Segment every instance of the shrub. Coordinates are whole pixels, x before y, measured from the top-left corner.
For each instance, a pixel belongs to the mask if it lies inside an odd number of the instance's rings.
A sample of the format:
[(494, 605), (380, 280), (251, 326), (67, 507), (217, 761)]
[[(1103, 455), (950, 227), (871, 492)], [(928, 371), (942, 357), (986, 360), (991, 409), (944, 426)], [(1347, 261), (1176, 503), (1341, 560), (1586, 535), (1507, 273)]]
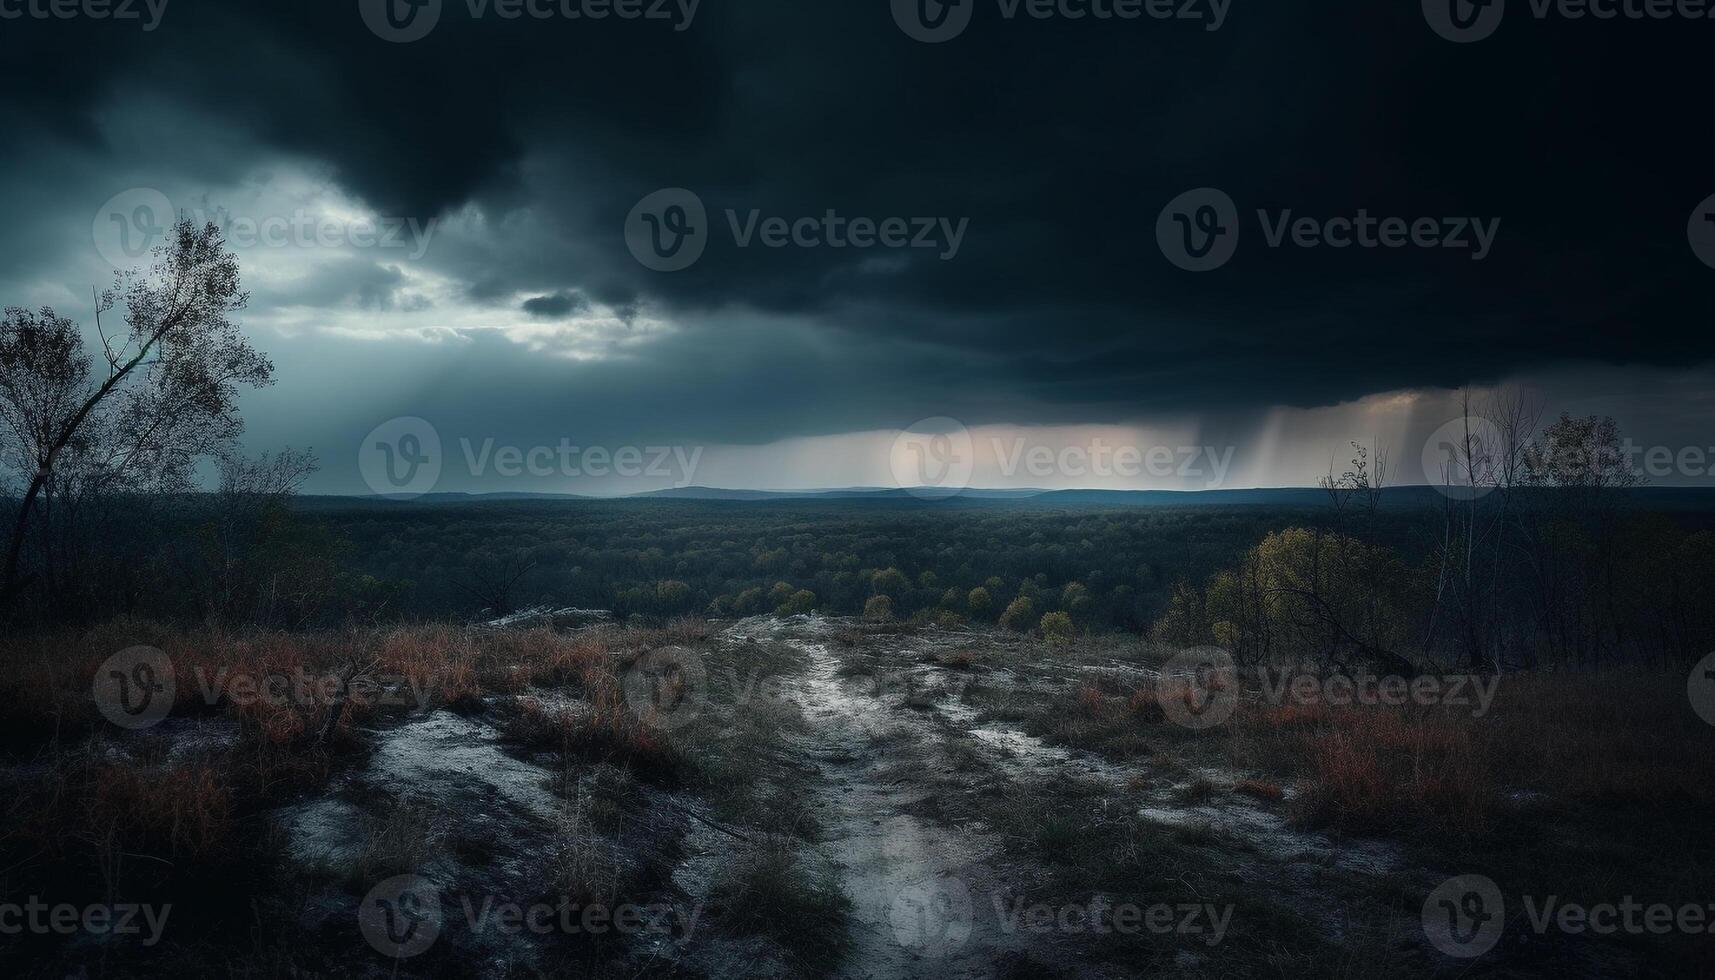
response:
[(863, 613), (864, 619), (871, 622), (890, 622), (893, 618), (892, 600), (886, 595), (874, 595), (866, 602)]
[(778, 607), (777, 614), (782, 615), (802, 614), (812, 612), (816, 604), (816, 597), (814, 593), (808, 590), (799, 590)]
[(1040, 628), (1044, 636), (1049, 642), (1059, 644), (1069, 642), (1075, 635), (1075, 628), (1068, 613), (1056, 611), (1048, 613), (1043, 616), (1040, 623)]
[(1028, 598), (1020, 596), (1012, 601), (1000, 617), (1000, 624), (1008, 629), (1020, 632), (1028, 631), (1035, 618), (1035, 608), (1033, 602)]
[(967, 598), (967, 605), (973, 615), (980, 616), (988, 612), (992, 605), (991, 593), (985, 587), (978, 587), (971, 590)]
[(879, 597), (903, 597), (910, 587), (909, 579), (898, 568), (889, 568), (874, 575), (871, 581), (872, 592)]

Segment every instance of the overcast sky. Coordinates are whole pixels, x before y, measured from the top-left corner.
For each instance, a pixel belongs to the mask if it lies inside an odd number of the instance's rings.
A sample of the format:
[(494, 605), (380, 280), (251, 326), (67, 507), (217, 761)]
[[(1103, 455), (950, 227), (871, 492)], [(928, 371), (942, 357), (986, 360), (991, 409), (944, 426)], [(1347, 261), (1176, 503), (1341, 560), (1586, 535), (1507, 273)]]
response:
[[(1615, 414), (1642, 445), (1715, 447), (1711, 376), (1715, 243), (1690, 240), (1715, 192), (1715, 20), (1574, 20), (1515, 1), (1491, 36), (1459, 44), (1439, 36), (1418, 2), (1176, 1), (1188, 18), (1037, 17), (1005, 0), (962, 0), (936, 43), (911, 0), (644, 0), (635, 19), (560, 0), (507, 17), (508, 3), (455, 0), (387, 10), (383, 1), (135, 0), (136, 19), (36, 16), (25, 0), (1, 0), (0, 93), (0, 302), (89, 318), (89, 290), (134, 253), (164, 209), (227, 222), (253, 299), (241, 322), (277, 366), (277, 384), (245, 398), (250, 450), (312, 446), (323, 463), (313, 491), (368, 492), (360, 463), (372, 431), (401, 416), (425, 419), (442, 446), (438, 489), (622, 492), (687, 482), (748, 488), (901, 483), (899, 433), (926, 419), (957, 419), (977, 485), (1178, 487), (1311, 483), (1347, 439), (1386, 440), (1411, 484), (1429, 433), (1459, 414), (1451, 388), (1519, 384), (1549, 410)], [(1105, 474), (1062, 452), (1095, 444), (1206, 451), (1200, 472), (1180, 463)], [(597, 478), (562, 448), (677, 447), (681, 463), (626, 479)], [(554, 448), (511, 476), (497, 451)], [(1173, 241), (1204, 245), (1226, 230), (1206, 272)], [(1677, 465), (1654, 483), (1711, 483), (1694, 465)], [(1056, 454), (1049, 469), (1031, 468), (1019, 445)]]

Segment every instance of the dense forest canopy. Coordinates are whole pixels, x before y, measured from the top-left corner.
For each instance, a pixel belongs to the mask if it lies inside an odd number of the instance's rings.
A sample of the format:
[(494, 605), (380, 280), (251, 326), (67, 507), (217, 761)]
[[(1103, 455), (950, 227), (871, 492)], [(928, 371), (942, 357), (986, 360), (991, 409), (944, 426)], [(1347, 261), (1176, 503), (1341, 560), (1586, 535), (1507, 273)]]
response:
[(1244, 659), (1287, 657), (1355, 665), (1382, 651), (1416, 662), (1471, 661), (1471, 631), (1483, 631), (1481, 659), (1516, 666), (1550, 661), (1681, 660), (1715, 643), (1715, 625), (1698, 591), (1715, 577), (1715, 514), (1688, 495), (1634, 491), (1594, 517), (1567, 511), (1561, 495), (1514, 498), (1507, 516), (1497, 495), (1475, 502), (1476, 512), (1521, 528), (1502, 538), (1503, 554), (1465, 570), (1448, 542), (1460, 529), (1432, 492), (1409, 497), (1409, 504), (1358, 511), (1297, 506), (1052, 506), (1010, 501), (912, 501), (443, 500), (410, 502), (242, 494), (114, 499), (97, 515), (101, 546), (86, 557), (84, 587), (60, 591), (36, 611), (44, 617), (88, 621), (119, 613), (159, 618), (256, 622), (286, 628), (378, 621), (493, 618), (537, 605), (611, 610), (620, 618), (808, 612), (954, 624), (974, 623), (1042, 633), (1122, 631), (1181, 645), (1222, 645)]

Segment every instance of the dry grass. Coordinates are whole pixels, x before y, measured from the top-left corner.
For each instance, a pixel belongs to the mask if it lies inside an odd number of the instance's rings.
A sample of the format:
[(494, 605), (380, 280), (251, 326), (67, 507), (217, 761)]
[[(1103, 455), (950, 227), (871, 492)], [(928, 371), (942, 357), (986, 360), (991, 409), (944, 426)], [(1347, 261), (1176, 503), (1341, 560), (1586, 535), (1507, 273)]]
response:
[(1246, 779), (1237, 783), (1232, 789), (1235, 794), (1269, 802), (1280, 802), (1284, 800), (1286, 795), (1284, 788), (1276, 784), (1254, 779)]
[[(494, 633), (437, 625), (296, 634), (172, 628), (123, 620), (92, 629), (0, 638), (9, 709), (0, 725), (0, 758), (22, 768), (0, 769), (6, 827), (0, 831), (0, 866), (10, 867), (12, 881), (51, 880), (59, 892), (104, 889), (118, 864), (144, 868), (161, 883), (186, 876), (235, 880), (263, 865), (245, 858), (266, 851), (267, 811), (290, 798), (319, 789), (339, 768), (362, 762), (373, 726), (418, 710), (501, 711), (502, 723), (538, 747), (562, 750), (568, 758), (611, 763), (658, 782), (676, 779), (681, 758), (663, 730), (639, 717), (625, 700), (620, 674), (641, 650), (670, 638), (697, 637), (704, 628), (685, 622), (650, 631), (616, 628), (569, 638), (544, 629)], [(121, 730), (104, 720), (90, 695), (97, 670), (115, 652), (140, 644), (164, 650), (172, 663), (177, 692), (168, 725), (139, 732)], [(409, 868), (427, 836), (411, 812), (401, 811), (373, 831), (362, 864), (375, 869)], [(520, 692), (547, 686), (584, 699), (588, 710), (574, 714), (549, 712)], [(359, 667), (336, 726), (323, 738), (340, 678)], [(192, 752), (182, 736), (199, 731), (219, 736)], [(255, 681), (277, 679), (268, 696), (256, 696)]]
[(429, 808), (414, 804), (411, 800), (401, 800), (387, 811), (386, 815), (370, 825), (349, 876), (354, 886), (379, 881), (399, 874), (416, 873), (422, 870), (440, 843), (440, 834)]
[(629, 769), (645, 778), (668, 783), (677, 778), (682, 759), (663, 727), (665, 721), (656, 712), (682, 708), (691, 696), (685, 675), (676, 670), (661, 681), (663, 689), (645, 713), (639, 713), (639, 706), (626, 698), (622, 672), (634, 666), (638, 657), (628, 654), (587, 670), (582, 683), (587, 709), (572, 719), (564, 743), (564, 750), (569, 756)]
[(1505, 792), (1493, 744), (1446, 714), (1389, 709), (1346, 712), (1333, 729), (1313, 735), (1306, 746), (1311, 780), (1295, 804), (1296, 815), (1308, 825), (1334, 825), (1346, 830), (1397, 832), (1419, 826), (1466, 834), (1486, 834), (1496, 829)]
[(1230, 724), (1196, 732), (1175, 725), (1162, 713), (1162, 700), (1193, 697), (1189, 688), (1135, 673), (1103, 672), (1043, 703), (1023, 720), (1032, 732), (1055, 742), (1123, 759), (1156, 753), (1163, 742), (1266, 778), (1239, 782), (1234, 792), (1273, 802), (1284, 800), (1283, 781), (1297, 781), (1303, 790), (1291, 801), (1294, 815), (1303, 824), (1374, 833), (1409, 834), (1422, 831), (1479, 836), (1495, 833), (1531, 795), (1554, 802), (1715, 805), (1715, 768), (1706, 763), (1715, 748), (1715, 730), (1697, 719), (1686, 702), (1683, 676), (1636, 671), (1594, 675), (1554, 673), (1502, 676), (1491, 710), (1479, 716), (1473, 704), (1414, 705), (1269, 703), (1258, 690), (1245, 688)]
[(1375, 832), (1440, 831), (1474, 836), (1493, 833), (1515, 809), (1520, 794), (1539, 794), (1556, 802), (1715, 804), (1715, 771), (1706, 762), (1715, 745), (1715, 731), (1699, 722), (1684, 703), (1684, 680), (1666, 675), (1624, 673), (1603, 675), (1544, 674), (1503, 676), (1492, 710), (1479, 718), (1469, 705), (1410, 706), (1243, 703), (1235, 718), (1228, 747), (1235, 765), (1304, 779), (1304, 791), (1293, 804), (1304, 823)]
[(940, 655), (938, 659), (940, 666), (949, 670), (968, 671), (973, 669), (978, 662), (978, 657), (975, 651), (967, 649), (961, 649)]
[(578, 908), (590, 906), (615, 907), (638, 888), (636, 869), (615, 840), (601, 833), (590, 816), (586, 798), (571, 802), (560, 818), (555, 848), (550, 858), (554, 894), (569, 905)]
[(166, 859), (204, 860), (225, 855), (234, 844), (235, 790), (230, 776), (212, 761), (198, 761), (175, 767), (156, 767), (97, 762), (75, 768), (72, 777), (80, 783), (70, 788), (79, 802), (74, 812), (61, 813), (61, 818), (70, 822), (55, 825), (56, 834), (111, 843), (125, 850)]
[(755, 843), (722, 868), (711, 889), (711, 912), (727, 930), (740, 934), (767, 935), (796, 956), (799, 975), (821, 975), (833, 966), (850, 942), (848, 924), (851, 902), (840, 889), (835, 871), (820, 864), (791, 839), (771, 838)]

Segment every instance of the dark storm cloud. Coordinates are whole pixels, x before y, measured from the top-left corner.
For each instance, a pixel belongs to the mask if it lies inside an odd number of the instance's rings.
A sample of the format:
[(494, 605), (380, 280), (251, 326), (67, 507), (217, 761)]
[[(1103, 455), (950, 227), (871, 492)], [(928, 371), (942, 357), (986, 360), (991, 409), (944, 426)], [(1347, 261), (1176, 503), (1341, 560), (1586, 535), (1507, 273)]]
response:
[(532, 297), (522, 302), (522, 309), (531, 316), (546, 319), (557, 319), (588, 310), (590, 306), (588, 300), (578, 293), (570, 291), (563, 291), (549, 295)]
[[(1711, 27), (1691, 22), (1538, 21), (1519, 11), (1492, 40), (1454, 46), (1431, 33), (1416, 3), (1236, 2), (1220, 32), (1178, 22), (1003, 19), (985, 2), (966, 35), (940, 46), (916, 43), (896, 28), (886, 1), (706, 0), (683, 32), (657, 22), (472, 19), (464, 2), (448, 0), (440, 25), (424, 41), (389, 45), (363, 27), (354, 0), (292, 4), (175, 0), (159, 29), (145, 36), (108, 22), (10, 23), (0, 37), (9, 139), (97, 145), (101, 114), (122, 94), (156, 94), (200, 121), (210, 138), (243, 131), (262, 152), (326, 162), (342, 185), (383, 214), (428, 219), (473, 203), (493, 219), (487, 239), (441, 235), (426, 259), (479, 303), (554, 318), (576, 292), (629, 318), (655, 307), (700, 336), (642, 351), (655, 376), (682, 382), (660, 403), (680, 411), (732, 381), (726, 427), (763, 438), (834, 425), (903, 424), (911, 406), (955, 405), (998, 421), (1118, 417), (1161, 409), (1326, 403), (1388, 388), (1483, 381), (1565, 358), (1680, 365), (1709, 358), (1710, 275), (1686, 247), (1690, 208), (1715, 190)], [(1502, 220), (1492, 254), (1479, 263), (1454, 250), (1269, 249), (1254, 216), (1259, 207), (1307, 216), (1484, 217)], [(970, 222), (959, 255), (733, 246), (726, 210), (746, 216), (936, 217)], [(661, 187), (690, 187), (707, 203), (715, 233), (703, 260), (681, 273), (652, 273), (633, 260), (619, 232), (632, 205)], [(1245, 236), (1230, 266), (1198, 276), (1171, 267), (1155, 244), (1156, 215), (1177, 193), (1215, 185), (1238, 202)], [(888, 389), (829, 410), (781, 411), (792, 386), (755, 383), (792, 370), (779, 352), (856, 352)], [(387, 304), (397, 284), (377, 265), (310, 284), (300, 302)], [(719, 326), (744, 310), (822, 331), (822, 343)]]

